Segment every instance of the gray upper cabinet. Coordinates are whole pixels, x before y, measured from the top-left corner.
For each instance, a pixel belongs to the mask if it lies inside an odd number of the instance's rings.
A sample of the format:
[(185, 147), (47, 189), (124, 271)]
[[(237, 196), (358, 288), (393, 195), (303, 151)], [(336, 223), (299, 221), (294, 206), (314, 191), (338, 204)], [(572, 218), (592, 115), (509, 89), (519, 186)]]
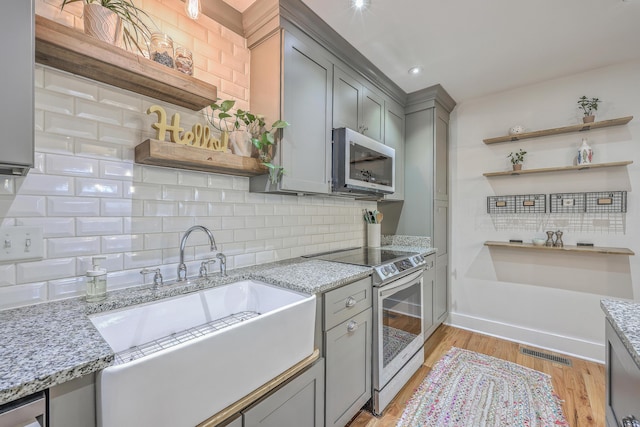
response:
[(438, 200), (448, 200), (448, 170), (449, 166), (448, 151), (448, 139), (449, 117), (449, 113), (441, 108), (435, 108), (435, 131), (434, 138), (435, 142), (434, 146), (435, 150), (435, 172), (434, 179), (435, 183), (434, 187), (435, 191), (434, 198)]
[(384, 200), (399, 201), (404, 200), (405, 172), (404, 168), (405, 162), (404, 142), (405, 132), (405, 120), (404, 109), (398, 104), (390, 100), (385, 100), (385, 110), (384, 143), (389, 146), (395, 149), (395, 193), (385, 196)]
[(3, 12), (0, 16), (0, 26), (6, 36), (0, 39), (0, 45), (7, 56), (3, 67), (0, 73), (3, 82), (2, 103), (2, 114), (0, 114), (0, 126), (2, 133), (0, 144), (0, 173), (11, 175), (25, 175), (34, 162), (34, 69), (35, 65), (34, 8), (34, 0), (4, 0), (3, 5)]
[(251, 178), (251, 191), (264, 192), (330, 193), (332, 121), (333, 65), (322, 48), (313, 41), (302, 34), (294, 35), (288, 31), (280, 30), (266, 40), (252, 48), (252, 69), (262, 71), (251, 74), (251, 110), (264, 114), (268, 122), (281, 118), (292, 125), (284, 130), (274, 157), (274, 162), (284, 167), (285, 174), (277, 185), (272, 184), (266, 175)]
[(383, 97), (367, 86), (360, 80), (337, 66), (334, 66), (333, 101), (333, 128), (348, 127), (381, 142), (384, 141), (385, 102)]

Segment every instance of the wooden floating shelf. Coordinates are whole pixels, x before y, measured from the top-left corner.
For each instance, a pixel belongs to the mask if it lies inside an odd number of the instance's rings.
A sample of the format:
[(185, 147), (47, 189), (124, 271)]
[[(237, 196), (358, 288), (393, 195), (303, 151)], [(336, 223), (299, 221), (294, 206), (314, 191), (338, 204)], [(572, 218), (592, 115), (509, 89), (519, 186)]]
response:
[(620, 162), (614, 162), (572, 166), (529, 169), (525, 169), (517, 171), (510, 170), (506, 171), (484, 173), (484, 177), (507, 176), (512, 176), (530, 174), (554, 172), (575, 171), (579, 171), (593, 169), (615, 167), (625, 166), (633, 163), (633, 161), (622, 161)]
[(589, 123), (585, 123), (549, 129), (527, 132), (515, 135), (510, 135), (485, 139), (482, 141), (486, 144), (490, 144), (506, 142), (513, 142), (526, 139), (561, 134), (566, 133), (587, 131), (594, 129), (625, 125), (633, 119), (633, 116), (628, 116), (620, 118)]
[(195, 147), (151, 139), (146, 140), (135, 148), (135, 162), (141, 164), (193, 170), (207, 172), (251, 177), (268, 173), (267, 169), (255, 158), (245, 157), (223, 152), (213, 151)]
[(557, 251), (582, 253), (632, 256), (636, 254), (633, 251), (627, 248), (599, 247), (564, 245), (566, 246), (560, 248), (558, 247), (536, 246), (530, 243), (517, 243), (494, 241), (486, 241), (483, 245), (490, 247), (497, 247), (534, 250), (545, 251)]
[(197, 111), (206, 107), (217, 99), (217, 87), (138, 55), (88, 36), (79, 31), (40, 16), (36, 14), (36, 62), (144, 95)]

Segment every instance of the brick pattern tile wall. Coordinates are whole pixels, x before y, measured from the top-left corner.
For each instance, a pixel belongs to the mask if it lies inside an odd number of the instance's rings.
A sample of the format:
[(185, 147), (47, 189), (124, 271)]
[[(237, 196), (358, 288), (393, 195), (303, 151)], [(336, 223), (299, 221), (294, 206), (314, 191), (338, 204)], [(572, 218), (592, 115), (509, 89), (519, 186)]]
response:
[[(167, 281), (175, 278), (180, 237), (189, 226), (200, 224), (212, 229), (220, 250), (227, 255), (229, 269), (252, 265), (328, 250), (364, 245), (363, 208), (374, 209), (375, 203), (333, 197), (250, 194), (247, 178), (137, 165), (133, 162), (135, 146), (153, 135), (151, 127), (157, 116), (145, 114), (152, 104), (162, 105), (169, 116), (178, 111), (185, 126), (204, 121), (204, 115), (57, 70), (36, 65), (35, 166), (25, 178), (0, 177), (0, 219), (2, 226), (26, 225), (43, 227), (45, 257), (40, 261), (0, 264), (0, 309), (84, 295), (84, 274), (90, 266), (92, 256), (105, 255), (109, 290), (142, 285), (141, 268), (160, 266)], [(248, 108), (249, 52), (243, 39), (205, 16), (196, 22), (184, 19), (180, 0), (144, 0), (144, 6), (163, 30), (171, 33), (173, 38), (194, 51), (197, 77), (215, 84), (222, 98), (237, 98), (239, 108)], [(71, 26), (82, 28), (80, 1), (60, 12), (60, 0), (37, 0), (37, 13)], [(189, 272), (197, 272), (200, 260), (211, 256), (204, 233), (193, 233), (186, 251)]]

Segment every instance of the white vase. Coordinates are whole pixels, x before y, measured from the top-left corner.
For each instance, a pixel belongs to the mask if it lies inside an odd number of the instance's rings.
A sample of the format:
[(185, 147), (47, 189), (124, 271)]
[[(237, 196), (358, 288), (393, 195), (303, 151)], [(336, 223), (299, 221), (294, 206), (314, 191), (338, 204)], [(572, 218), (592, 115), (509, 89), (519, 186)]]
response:
[(591, 164), (593, 155), (592, 148), (588, 145), (586, 137), (582, 139), (582, 144), (579, 148), (578, 151), (577, 164), (580, 165)]
[(110, 10), (96, 3), (89, 3), (84, 5), (83, 13), (84, 29), (85, 34), (116, 46), (119, 45), (122, 38), (123, 27), (121, 18), (116, 14)]
[(253, 146), (250, 133), (246, 131), (234, 131), (229, 133), (229, 143), (232, 153), (238, 155), (247, 157), (251, 157)]

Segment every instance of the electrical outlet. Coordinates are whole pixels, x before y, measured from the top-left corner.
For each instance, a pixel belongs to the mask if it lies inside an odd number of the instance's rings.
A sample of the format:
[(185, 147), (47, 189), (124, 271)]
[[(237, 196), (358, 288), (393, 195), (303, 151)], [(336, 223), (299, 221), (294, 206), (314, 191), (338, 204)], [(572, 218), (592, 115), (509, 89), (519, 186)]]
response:
[(43, 231), (42, 227), (37, 227), (17, 226), (15, 227), (6, 227), (0, 228), (0, 262), (13, 262), (17, 261), (42, 259), (43, 255)]

